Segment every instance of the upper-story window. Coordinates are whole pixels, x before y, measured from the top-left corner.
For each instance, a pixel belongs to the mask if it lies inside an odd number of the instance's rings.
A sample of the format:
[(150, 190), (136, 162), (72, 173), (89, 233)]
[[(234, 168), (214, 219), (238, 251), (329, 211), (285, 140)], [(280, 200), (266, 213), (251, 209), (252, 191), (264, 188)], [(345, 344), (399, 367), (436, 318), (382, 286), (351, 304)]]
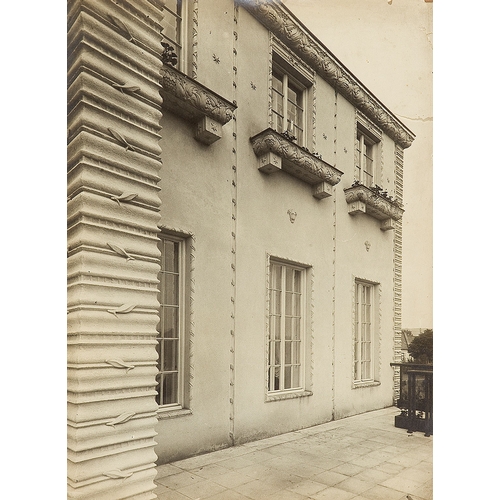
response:
[(182, 72), (186, 72), (187, 68), (187, 60), (188, 56), (187, 51), (187, 23), (188, 19), (187, 6), (188, 2), (185, 0), (165, 0), (164, 8), (163, 29), (163, 34), (166, 39), (166, 43), (172, 48), (173, 55), (171, 58), (171, 64)]
[(291, 52), (277, 41), (273, 39), (271, 78), (271, 101), (270, 105), (271, 115), (271, 121), (270, 126), (279, 133), (287, 133), (298, 146), (308, 146), (308, 132), (312, 129), (309, 121), (313, 122), (311, 116), (313, 111), (312, 96), (315, 81), (314, 72)]
[(305, 87), (301, 84), (278, 65), (274, 62), (273, 66), (272, 83), (272, 100), (273, 128), (279, 132), (284, 132), (288, 131), (291, 135), (297, 138), (297, 142), (300, 146), (304, 144), (304, 130), (305, 126), (304, 119), (304, 105), (305, 101), (304, 97)]
[(355, 179), (366, 186), (372, 186), (375, 184), (374, 177), (374, 153), (375, 145), (374, 141), (360, 131), (359, 129), (357, 132), (356, 154), (355, 163)]
[(354, 179), (365, 186), (370, 187), (375, 186), (379, 180), (380, 173), (378, 172), (380, 160), (380, 144), (382, 136), (381, 131), (364, 116), (357, 112), (356, 131), (355, 164)]

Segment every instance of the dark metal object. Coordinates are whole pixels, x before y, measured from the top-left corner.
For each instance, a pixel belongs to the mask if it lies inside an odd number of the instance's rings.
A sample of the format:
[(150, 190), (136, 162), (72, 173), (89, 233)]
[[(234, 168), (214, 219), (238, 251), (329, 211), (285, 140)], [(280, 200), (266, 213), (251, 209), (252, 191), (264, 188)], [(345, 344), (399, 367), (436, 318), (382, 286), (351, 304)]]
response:
[(395, 426), (399, 428), (406, 428), (409, 434), (417, 431), (424, 432), (426, 437), (433, 435), (433, 366), (408, 363), (391, 363), (391, 366), (400, 368), (400, 397), (397, 401), (397, 407), (401, 409), (401, 414), (395, 417)]

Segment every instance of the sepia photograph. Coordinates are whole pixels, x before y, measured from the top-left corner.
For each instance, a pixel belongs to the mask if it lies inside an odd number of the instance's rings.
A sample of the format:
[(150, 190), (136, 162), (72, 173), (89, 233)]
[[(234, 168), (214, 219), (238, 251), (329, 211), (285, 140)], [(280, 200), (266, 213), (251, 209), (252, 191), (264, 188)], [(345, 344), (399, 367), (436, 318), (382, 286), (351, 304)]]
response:
[[(6, 160), (4, 206), (6, 243), (2, 247), (7, 294), (3, 374), (7, 470), (3, 497), (89, 500), (433, 500), (495, 498), (495, 410), (481, 408), (491, 401), (496, 368), (484, 355), (498, 350), (495, 285), (498, 281), (494, 186), (499, 172), (490, 120), (497, 116), (493, 56), (498, 43), (495, 14), (485, 6), (425, 0), (69, 0), (55, 6), (33, 4), (28, 15), (10, 11), (6, 19), (34, 18), (12, 38), (19, 50), (5, 50), (5, 143), (14, 154)], [(487, 189), (470, 189), (471, 172), (482, 170)], [(35, 51), (32, 33), (41, 41)], [(25, 173), (24, 156), (32, 159)]]
[(433, 2), (428, 0), (344, 0), (335, 2), (298, 0), (85, 0), (68, 2), (67, 127), (67, 353), (68, 499), (131, 499), (360, 499), (431, 500), (433, 496), (433, 327), (432, 264), (433, 115), (432, 106)]

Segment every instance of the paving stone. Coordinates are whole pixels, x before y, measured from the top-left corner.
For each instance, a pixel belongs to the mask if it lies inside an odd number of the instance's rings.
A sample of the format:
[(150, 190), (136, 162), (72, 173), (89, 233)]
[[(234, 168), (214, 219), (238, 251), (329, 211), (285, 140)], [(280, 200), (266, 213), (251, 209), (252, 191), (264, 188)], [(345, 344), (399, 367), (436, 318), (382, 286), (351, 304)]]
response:
[(372, 481), (360, 479), (355, 477), (349, 477), (349, 478), (335, 485), (335, 487), (343, 490), (351, 492), (356, 494), (360, 494), (376, 485), (376, 483)]
[(335, 487), (330, 487), (323, 490), (318, 493), (308, 497), (315, 500), (350, 500), (357, 495), (356, 494), (339, 489)]
[(208, 480), (203, 480), (203, 481), (195, 483), (191, 485), (180, 488), (177, 491), (191, 499), (203, 499), (215, 494), (220, 493), (226, 490), (225, 487), (212, 481)]
[(186, 471), (180, 473), (159, 478), (156, 479), (156, 483), (166, 486), (171, 489), (176, 490), (185, 486), (188, 486), (205, 479), (192, 473)]
[(407, 500), (405, 495), (410, 494), (414, 500), (431, 500), (433, 493), (432, 478), (433, 440), (417, 433), (409, 434), (404, 430), (394, 427), (394, 416), (400, 412), (394, 407), (316, 426), (315, 427), (225, 449), (157, 467), (156, 492), (159, 500), (401, 500)]

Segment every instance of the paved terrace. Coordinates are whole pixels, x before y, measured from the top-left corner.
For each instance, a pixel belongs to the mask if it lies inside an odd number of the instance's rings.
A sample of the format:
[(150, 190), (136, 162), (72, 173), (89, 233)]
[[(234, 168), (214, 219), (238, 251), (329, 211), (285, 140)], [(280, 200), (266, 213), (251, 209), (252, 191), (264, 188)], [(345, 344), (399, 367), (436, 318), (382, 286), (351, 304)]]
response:
[(406, 430), (394, 428), (394, 416), (400, 413), (397, 408), (391, 407), (218, 451), (179, 461), (157, 467), (156, 492), (159, 500), (192, 500), (199, 499), (222, 500), (351, 500), (432, 500), (432, 467), (433, 437), (425, 437), (420, 431), (409, 435)]

